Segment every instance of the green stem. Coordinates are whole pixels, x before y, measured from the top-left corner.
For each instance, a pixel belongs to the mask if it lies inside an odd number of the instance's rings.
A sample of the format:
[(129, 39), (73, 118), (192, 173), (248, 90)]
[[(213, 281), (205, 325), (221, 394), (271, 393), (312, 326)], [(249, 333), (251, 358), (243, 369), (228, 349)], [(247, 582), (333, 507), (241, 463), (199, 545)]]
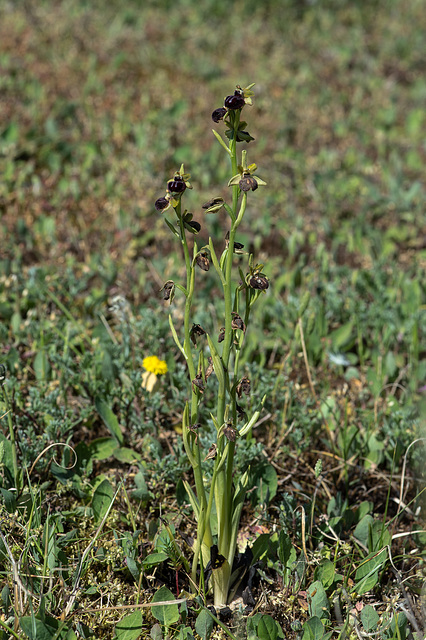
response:
[(10, 403), (8, 394), (6, 388), (6, 382), (5, 380), (2, 386), (2, 390), (7, 416), (9, 430), (10, 440), (12, 452), (12, 462), (15, 487), (19, 492), (20, 489), (20, 475), (18, 466), (17, 449), (14, 428), (13, 423)]
[[(205, 544), (204, 563), (207, 559), (207, 552), (213, 544), (210, 523), (206, 516), (207, 512), (207, 498), (203, 480), (201, 454), (199, 440), (189, 430), (185, 419), (182, 423), (184, 445), (193, 470), (197, 496), (200, 504), (200, 511), (197, 526), (197, 539), (192, 568), (192, 578), (194, 585), (196, 581), (196, 573), (200, 552)], [(181, 241), (184, 255), (187, 276), (185, 309), (184, 316), (184, 342), (183, 346), (191, 382), (196, 376), (196, 370), (192, 352), (190, 335), (191, 325), (191, 310), (195, 281), (195, 269), (191, 260), (181, 210), (181, 203), (180, 199), (175, 211), (179, 220)], [(195, 392), (191, 384), (191, 404), (190, 415), (188, 416), (189, 424), (197, 423), (198, 407), (198, 392)], [(197, 255), (197, 245), (194, 241), (193, 256)]]

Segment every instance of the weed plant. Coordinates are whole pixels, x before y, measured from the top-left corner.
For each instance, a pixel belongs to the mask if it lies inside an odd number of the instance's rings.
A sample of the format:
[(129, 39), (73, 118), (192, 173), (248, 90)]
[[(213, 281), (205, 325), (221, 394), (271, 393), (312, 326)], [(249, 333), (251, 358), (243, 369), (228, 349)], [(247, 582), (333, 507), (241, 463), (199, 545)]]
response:
[[(202, 227), (182, 205), (184, 193), (191, 185), (182, 165), (168, 182), (165, 196), (156, 200), (155, 208), (162, 213), (174, 209), (175, 221), (164, 218), (170, 230), (181, 241), (186, 270), (186, 285), (182, 286), (170, 280), (163, 285), (163, 297), (172, 303), (177, 290), (185, 295), (184, 326), (183, 340), (179, 338), (170, 314), (170, 324), (175, 341), (187, 364), (192, 397), (183, 411), (182, 427), (185, 450), (193, 470), (196, 490), (185, 484), (197, 522), (197, 536), (195, 541), (192, 580), (197, 589), (198, 563), (203, 576), (204, 569), (211, 570), (215, 605), (227, 605), (230, 587), (237, 582), (238, 575), (233, 575), (236, 544), (241, 514), (249, 481), (249, 472), (236, 475), (234, 462), (235, 448), (239, 439), (249, 434), (261, 413), (258, 408), (248, 418), (242, 398), (251, 394), (250, 378), (240, 373), (240, 357), (249, 323), (251, 308), (270, 285), (261, 264), (256, 264), (251, 254), (246, 267), (239, 266), (239, 283), (234, 283), (234, 254), (241, 255), (245, 246), (236, 240), (237, 231), (244, 218), (249, 196), (266, 183), (255, 174), (257, 168), (255, 163), (248, 164), (246, 148), (242, 152), (239, 160), (238, 146), (254, 139), (247, 130), (247, 123), (243, 118), (243, 109), (252, 103), (252, 84), (244, 89), (238, 86), (234, 93), (225, 98), (224, 105), (214, 110), (212, 116), (214, 124), (223, 121), (226, 127), (227, 143), (215, 129), (213, 133), (230, 160), (231, 172), (228, 185), (232, 190), (232, 203), (228, 204), (221, 196), (214, 197), (203, 205), (206, 216), (225, 211), (229, 219), (224, 239), (225, 247), (219, 256), (211, 236), (206, 245), (199, 249), (195, 239), (191, 251), (187, 239), (198, 234)], [(196, 320), (193, 313), (193, 300), (200, 286), (197, 274), (208, 271), (211, 264), (215, 270), (223, 293), (224, 317), (216, 328), (217, 338), (213, 338)], [(218, 382), (211, 418), (216, 430), (216, 434), (207, 451), (202, 452), (200, 435), (206, 428), (199, 414), (208, 379), (214, 373)], [(209, 487), (205, 483), (205, 467), (213, 465)], [(217, 522), (217, 543), (213, 539), (213, 503)]]

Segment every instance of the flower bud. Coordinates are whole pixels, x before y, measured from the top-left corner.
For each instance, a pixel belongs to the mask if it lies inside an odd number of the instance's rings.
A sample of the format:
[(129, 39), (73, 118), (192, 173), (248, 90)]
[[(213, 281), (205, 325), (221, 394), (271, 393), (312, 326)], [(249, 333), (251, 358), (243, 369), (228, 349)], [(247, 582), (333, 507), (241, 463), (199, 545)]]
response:
[(227, 108), (222, 107), (221, 108), (215, 109), (212, 114), (212, 118), (213, 122), (218, 123), (219, 121), (223, 119), (227, 112)]

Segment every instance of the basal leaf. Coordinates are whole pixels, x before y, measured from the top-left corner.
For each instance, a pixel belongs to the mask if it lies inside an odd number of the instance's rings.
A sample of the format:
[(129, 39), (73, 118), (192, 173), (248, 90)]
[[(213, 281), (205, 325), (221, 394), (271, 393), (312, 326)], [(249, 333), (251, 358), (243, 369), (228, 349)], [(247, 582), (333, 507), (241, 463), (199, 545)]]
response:
[(175, 623), (179, 620), (179, 612), (178, 605), (171, 602), (175, 600), (175, 597), (167, 587), (163, 586), (153, 595), (152, 603), (160, 602), (165, 604), (152, 607), (152, 614), (159, 622), (167, 627)]
[(92, 503), (93, 512), (96, 520), (99, 521), (104, 517), (110, 506), (113, 499), (114, 493), (113, 489), (109, 481), (105, 478), (98, 486), (93, 494)]
[(210, 637), (213, 630), (214, 622), (209, 612), (204, 609), (198, 614), (195, 625), (195, 629), (199, 636), (204, 640), (208, 640)]
[(95, 404), (96, 410), (102, 419), (104, 423), (112, 435), (117, 439), (120, 444), (123, 444), (123, 435), (120, 428), (117, 418), (111, 409), (105, 401), (99, 398), (95, 398)]
[(139, 609), (133, 613), (124, 617), (115, 627), (115, 632), (117, 640), (135, 640), (140, 637), (142, 628), (142, 613)]

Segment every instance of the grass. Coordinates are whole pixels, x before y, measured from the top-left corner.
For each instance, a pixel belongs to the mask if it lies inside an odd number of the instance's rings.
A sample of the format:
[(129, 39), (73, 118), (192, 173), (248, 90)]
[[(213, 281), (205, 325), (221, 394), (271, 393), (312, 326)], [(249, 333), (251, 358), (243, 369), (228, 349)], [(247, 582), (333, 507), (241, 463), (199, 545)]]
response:
[[(269, 188), (259, 191), (237, 238), (264, 263), (272, 286), (254, 313), (241, 364), (257, 390), (247, 408), (251, 410), (266, 393), (265, 406), (252, 438), (238, 443), (236, 462), (239, 472), (251, 467), (251, 491), (243, 513), (239, 543), (252, 545), (253, 563), (246, 577), (246, 603), (237, 600), (231, 613), (216, 612), (215, 636), (311, 638), (341, 637), (422, 638), (424, 626), (424, 440), (426, 219), (425, 215), (424, 12), (421, 1), (276, 3), (152, 3), (27, 2), (17, 5), (3, 1), (0, 31), (0, 211), (0, 363), (7, 368), (1, 399), (1, 638), (89, 638), (208, 637), (213, 619), (205, 610), (210, 600), (151, 607), (152, 601), (188, 598), (193, 522), (182, 479), (192, 482), (181, 441), (180, 426), (188, 388), (183, 363), (170, 334), (166, 307), (158, 291), (166, 280), (181, 277), (179, 257), (153, 205), (169, 176), (184, 162), (195, 188), (190, 196), (195, 218), (202, 221), (200, 204), (217, 194), (225, 197), (223, 166), (211, 131), (210, 115), (233, 85), (256, 81), (253, 113), (257, 165)], [(207, 272), (197, 321), (210, 327), (222, 316), (214, 281)], [(143, 383), (143, 359), (151, 354), (167, 361), (168, 371), (150, 391)], [(213, 223), (216, 241), (224, 240), (220, 214)], [(172, 311), (177, 327), (184, 312), (177, 299)], [(209, 433), (199, 435), (208, 449)]]

